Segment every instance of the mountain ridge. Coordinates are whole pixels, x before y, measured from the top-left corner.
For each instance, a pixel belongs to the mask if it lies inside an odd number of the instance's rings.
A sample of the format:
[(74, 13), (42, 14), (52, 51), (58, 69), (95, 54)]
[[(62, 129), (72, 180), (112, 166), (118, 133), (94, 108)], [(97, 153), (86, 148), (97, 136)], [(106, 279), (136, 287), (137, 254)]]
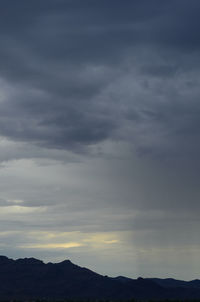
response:
[(143, 278), (133, 279), (122, 276), (115, 277), (115, 278), (104, 276), (84, 267), (81, 267), (73, 263), (68, 259), (58, 263), (44, 263), (43, 261), (33, 258), (20, 258), (15, 260), (4, 256), (0, 256), (0, 299), (34, 299), (38, 298), (55, 299), (101, 299), (110, 299), (114, 300), (125, 299), (173, 299), (177, 298), (182, 299), (195, 299), (200, 298), (200, 280), (185, 281), (177, 280), (170, 278), (165, 279), (153, 278)]

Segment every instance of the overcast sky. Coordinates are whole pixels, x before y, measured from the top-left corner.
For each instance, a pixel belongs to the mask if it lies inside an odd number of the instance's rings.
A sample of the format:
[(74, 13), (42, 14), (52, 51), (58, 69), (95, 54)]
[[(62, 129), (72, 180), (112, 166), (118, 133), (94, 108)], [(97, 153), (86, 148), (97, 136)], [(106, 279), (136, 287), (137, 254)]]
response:
[(188, 280), (199, 278), (200, 264), (199, 258), (200, 250), (200, 158), (200, 0), (16, 0), (0, 0), (0, 196), (0, 254), (13, 258), (26, 257), (35, 257), (44, 261), (58, 262), (67, 259), (98, 272), (110, 276), (123, 275), (133, 277), (171, 277)]

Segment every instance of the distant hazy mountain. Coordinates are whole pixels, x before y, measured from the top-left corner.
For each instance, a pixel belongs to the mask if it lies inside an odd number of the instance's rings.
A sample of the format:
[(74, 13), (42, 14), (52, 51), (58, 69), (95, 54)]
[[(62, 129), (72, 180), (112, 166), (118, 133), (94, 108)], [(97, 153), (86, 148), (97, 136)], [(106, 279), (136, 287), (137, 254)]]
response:
[[(200, 280), (198, 279), (197, 279), (190, 281), (177, 280), (172, 278), (160, 279), (162, 278), (145, 278), (145, 280), (150, 280), (156, 283), (162, 287), (167, 288), (175, 288), (179, 287), (186, 288), (193, 288), (200, 289)], [(114, 279), (120, 281), (124, 283), (126, 283), (133, 279), (122, 276), (119, 276), (114, 278)]]
[(192, 298), (200, 298), (200, 291), (199, 280), (188, 282), (171, 279), (147, 279), (139, 278), (136, 280), (120, 276), (121, 277), (112, 278), (98, 274), (86, 268), (79, 267), (68, 260), (55, 264), (51, 263), (45, 264), (41, 261), (33, 258), (29, 258), (14, 260), (8, 258), (4, 256), (0, 256), (0, 300), (5, 299), (30, 299), (37, 298), (62, 299), (66, 298), (83, 299), (131, 299), (129, 298), (152, 299), (177, 298), (181, 299)]
[(177, 280), (172, 278), (161, 279), (159, 278), (149, 278), (146, 280), (151, 280), (155, 282), (159, 285), (166, 288), (174, 288), (178, 287), (187, 288), (193, 288), (200, 289), (200, 280), (197, 279), (190, 281)]

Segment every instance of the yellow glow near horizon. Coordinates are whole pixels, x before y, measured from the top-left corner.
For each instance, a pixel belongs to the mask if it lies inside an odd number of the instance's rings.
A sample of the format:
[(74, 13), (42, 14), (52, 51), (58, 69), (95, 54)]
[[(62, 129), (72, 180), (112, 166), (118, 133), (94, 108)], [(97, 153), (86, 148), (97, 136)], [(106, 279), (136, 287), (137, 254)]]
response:
[(116, 247), (116, 243), (120, 245), (120, 236), (116, 232), (106, 233), (108, 232), (102, 233), (81, 233), (80, 231), (68, 232), (54, 232), (42, 231), (40, 232), (29, 232), (27, 235), (32, 242), (28, 244), (23, 244), (17, 247), (19, 248), (32, 249), (61, 249), (76, 248), (83, 247), (91, 249), (89, 250), (101, 249), (101, 250), (108, 247), (111, 248), (111, 246)]
[(63, 249), (63, 248), (65, 249), (78, 247), (83, 246), (83, 244), (78, 242), (70, 242), (66, 243), (52, 243), (42, 244), (38, 244), (26, 245), (20, 246), (20, 248), (24, 248), (37, 249), (61, 249), (59, 248)]

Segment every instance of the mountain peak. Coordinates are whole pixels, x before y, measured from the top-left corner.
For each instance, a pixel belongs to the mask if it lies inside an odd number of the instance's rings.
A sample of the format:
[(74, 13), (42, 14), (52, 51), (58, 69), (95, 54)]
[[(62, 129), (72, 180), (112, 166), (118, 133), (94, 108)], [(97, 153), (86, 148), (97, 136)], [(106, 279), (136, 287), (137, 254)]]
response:
[(13, 261), (13, 260), (5, 256), (1, 255), (0, 256), (0, 265), (5, 264), (6, 264)]
[(35, 258), (31, 257), (32, 258), (20, 258), (16, 260), (17, 265), (18, 264), (27, 265), (44, 265), (43, 261), (39, 260)]
[(68, 259), (65, 260), (59, 263), (59, 264), (70, 265), (68, 264), (72, 265), (76, 265), (74, 264)]

